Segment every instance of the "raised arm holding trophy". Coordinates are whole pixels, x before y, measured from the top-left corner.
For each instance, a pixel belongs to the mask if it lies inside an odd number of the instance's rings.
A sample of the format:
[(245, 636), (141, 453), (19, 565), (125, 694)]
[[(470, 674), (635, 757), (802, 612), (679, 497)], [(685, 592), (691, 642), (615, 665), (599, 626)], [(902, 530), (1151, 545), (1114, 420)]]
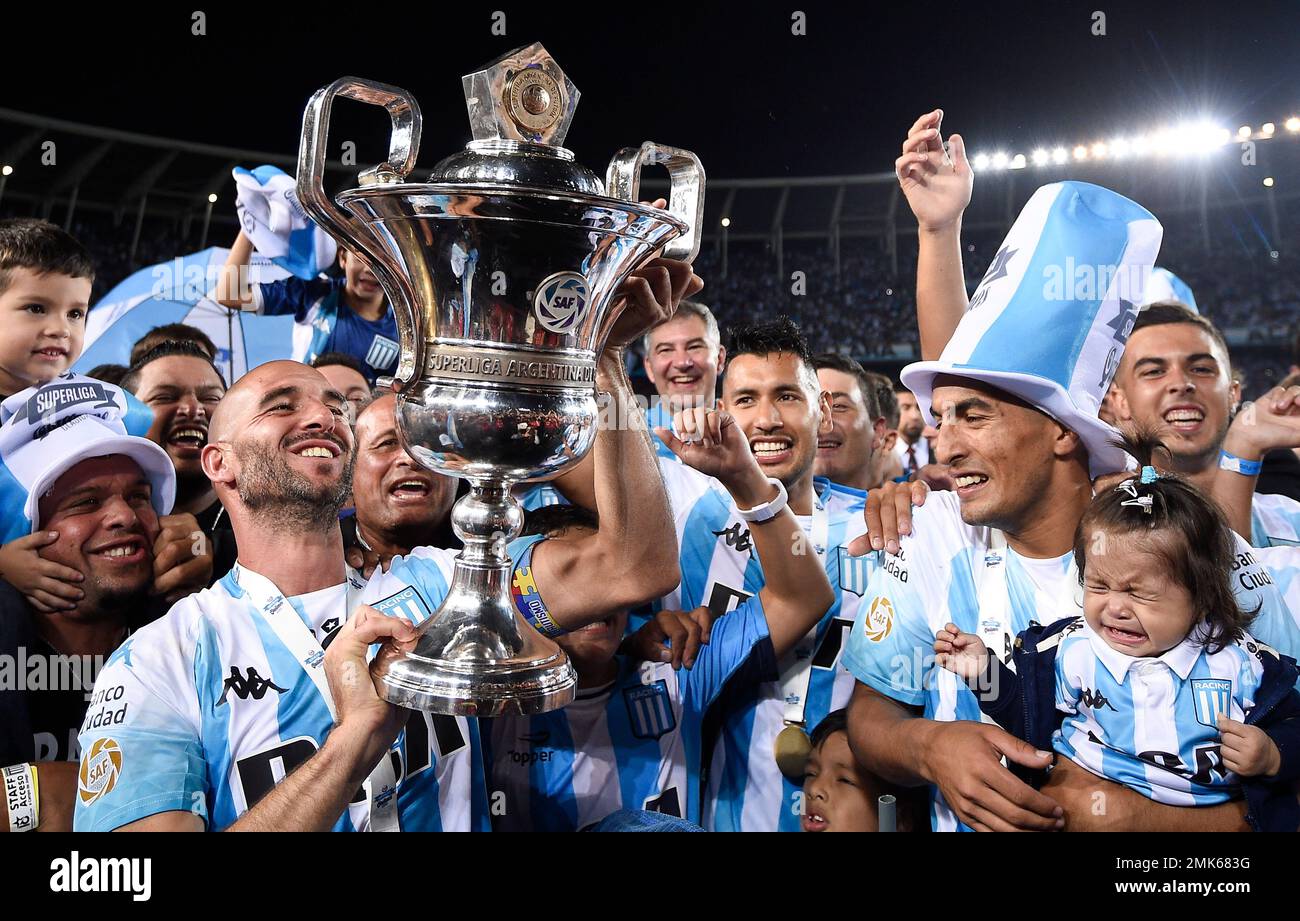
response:
[[(468, 479), (472, 490), (452, 510), (453, 527), (464, 543), (445, 603), (423, 623), (416, 648), (406, 653), (386, 645), (373, 664), (383, 695), (392, 703), (442, 714), (492, 716), (514, 708), (527, 715), (561, 707), (573, 700), (576, 677), (563, 651), (525, 622), (512, 601), (506, 542), (522, 528), (522, 511), (509, 490), (514, 483), (550, 479), (581, 459), (593, 444), (597, 422), (596, 361), (623, 303), (616, 294), (629, 275), (658, 254), (691, 262), (699, 248), (705, 177), (693, 153), (649, 143), (617, 153), (603, 183), (561, 146), (580, 94), (542, 47), (535, 44), (506, 55), (462, 80), (474, 138), (465, 149), (441, 161), (425, 183), (408, 182), (420, 148), (421, 118), (417, 103), (406, 90), (348, 76), (315, 93), (305, 112), (298, 175), (298, 197), (309, 214), (344, 246), (364, 254), (394, 304), (402, 347), (396, 382), (398, 428), (411, 455), (430, 469)], [(339, 96), (385, 107), (393, 123), (388, 157), (331, 202), (323, 188), (331, 106)], [(645, 164), (666, 165), (672, 181), (668, 211), (637, 203), (640, 169)]]

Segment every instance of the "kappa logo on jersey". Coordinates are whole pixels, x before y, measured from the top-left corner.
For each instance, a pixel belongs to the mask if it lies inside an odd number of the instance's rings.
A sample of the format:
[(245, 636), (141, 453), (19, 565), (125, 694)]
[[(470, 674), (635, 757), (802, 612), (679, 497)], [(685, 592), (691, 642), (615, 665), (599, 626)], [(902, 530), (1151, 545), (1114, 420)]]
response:
[(866, 556), (856, 557), (851, 555), (845, 545), (838, 548), (839, 562), (839, 584), (842, 591), (847, 591), (860, 597), (864, 595), (870, 574), (870, 570)]
[(872, 602), (869, 609), (864, 618), (864, 633), (867, 639), (873, 642), (878, 643), (884, 640), (892, 630), (895, 614), (891, 601), (887, 597), (877, 596)]
[(1082, 688), (1080, 698), (1082, 703), (1087, 707), (1094, 710), (1108, 708), (1117, 713), (1116, 709), (1102, 693), (1088, 688)]
[(634, 737), (641, 739), (657, 739), (674, 729), (676, 725), (665, 680), (660, 679), (649, 684), (623, 690), (624, 699), (630, 718)]
[(218, 701), (218, 705), (226, 704), (228, 693), (233, 691), (240, 700), (247, 700), (250, 696), (255, 700), (262, 700), (268, 692), (273, 690), (279, 693), (284, 693), (288, 690), (277, 685), (272, 681), (259, 675), (255, 668), (250, 666), (244, 670), (246, 674), (241, 676), (239, 667), (231, 665), (230, 674), (223, 683), (223, 692)]
[(412, 586), (406, 588), (371, 605), (376, 611), (389, 616), (401, 616), (416, 624), (420, 624), (433, 613), (430, 608), (416, 588)]
[(113, 789), (121, 772), (123, 760), (120, 747), (112, 738), (104, 737), (95, 740), (91, 747), (83, 753), (78, 774), (78, 792), (82, 803), (88, 807)]
[(387, 369), (397, 358), (400, 353), (400, 347), (398, 343), (386, 337), (377, 335), (373, 339), (364, 361), (372, 367), (380, 370)]
[(744, 528), (737, 522), (724, 530), (711, 532), (714, 536), (724, 538), (726, 545), (741, 552), (749, 552), (752, 547), (751, 536), (748, 528)]
[(1197, 720), (1201, 724), (1211, 728), (1217, 728), (1217, 719), (1220, 714), (1230, 714), (1230, 704), (1232, 697), (1232, 679), (1202, 678), (1190, 680)]

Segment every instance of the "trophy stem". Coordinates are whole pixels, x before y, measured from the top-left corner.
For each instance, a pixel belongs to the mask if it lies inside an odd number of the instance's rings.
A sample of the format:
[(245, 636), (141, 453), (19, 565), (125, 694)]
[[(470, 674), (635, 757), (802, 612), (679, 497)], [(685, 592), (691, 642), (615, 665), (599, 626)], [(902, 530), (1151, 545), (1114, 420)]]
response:
[(471, 491), (456, 502), (452, 512), (452, 526), (465, 547), (455, 562), (449, 591), (441, 606), (421, 627), (415, 648), (406, 654), (386, 645), (371, 666), (386, 700), (409, 708), (450, 715), (495, 716), (512, 710), (528, 715), (563, 707), (574, 698), (577, 677), (565, 654), (556, 643), (533, 629), (515, 609), (511, 589), (514, 566), (507, 552), (508, 541), (520, 533), (524, 513), (506, 484), (471, 480)]

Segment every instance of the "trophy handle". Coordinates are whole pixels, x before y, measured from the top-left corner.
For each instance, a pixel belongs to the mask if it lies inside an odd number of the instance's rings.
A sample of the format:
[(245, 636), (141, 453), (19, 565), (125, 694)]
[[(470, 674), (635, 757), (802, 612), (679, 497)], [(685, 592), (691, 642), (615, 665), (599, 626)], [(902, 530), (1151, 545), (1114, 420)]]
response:
[(669, 212), (687, 223), (688, 229), (686, 233), (664, 245), (661, 256), (691, 263), (698, 253), (701, 240), (705, 190), (705, 172), (697, 156), (692, 152), (647, 141), (638, 148), (625, 148), (617, 152), (609, 164), (606, 176), (606, 191), (611, 197), (638, 202), (640, 173), (643, 165), (664, 165), (670, 174)]
[(327, 157), (329, 124), (333, 101), (340, 96), (387, 109), (392, 125), (388, 160), (358, 174), (359, 185), (400, 183), (415, 168), (423, 121), (417, 101), (405, 89), (360, 78), (344, 76), (316, 92), (309, 101), (304, 114), (296, 182), (297, 198), (307, 213), (344, 247), (363, 252), (393, 305), (401, 343), (401, 355), (395, 379), (404, 386), (413, 382), (422, 366), (423, 337), (414, 293), (406, 277), (365, 224), (347, 215), (328, 198), (323, 185)]

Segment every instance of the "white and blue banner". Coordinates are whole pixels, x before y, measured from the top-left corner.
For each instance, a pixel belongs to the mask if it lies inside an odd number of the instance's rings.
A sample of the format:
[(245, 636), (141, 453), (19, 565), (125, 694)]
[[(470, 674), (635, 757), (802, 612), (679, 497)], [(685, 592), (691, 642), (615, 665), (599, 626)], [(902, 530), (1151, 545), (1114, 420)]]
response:
[(934, 376), (947, 373), (986, 382), (1037, 406), (1076, 432), (1087, 445), (1095, 474), (1125, 469), (1126, 455), (1109, 443), (1118, 434), (1096, 414), (1121, 358), (1160, 247), (1162, 226), (1145, 208), (1112, 191), (1088, 183), (1069, 181), (1045, 185), (1033, 194), (1000, 247), (939, 361), (913, 363), (902, 370), (902, 382), (915, 393), (922, 412), (931, 418), (931, 393)]
[(331, 266), (337, 255), (337, 243), (310, 219), (297, 199), (295, 178), (276, 167), (265, 164), (252, 170), (236, 167), (232, 173), (237, 186), (237, 211), (241, 226), (257, 252), (299, 278), (311, 280)]
[[(226, 248), (214, 247), (137, 271), (107, 293), (88, 313), (84, 350), (72, 369), (84, 373), (101, 364), (127, 364), (132, 346), (151, 329), (171, 323), (186, 323), (205, 332), (219, 348), (215, 363), (229, 384), (248, 370), (269, 361), (293, 357), (294, 316), (264, 316), (228, 310), (207, 297), (230, 253)], [(248, 268), (251, 283), (264, 283), (287, 277), (289, 273), (266, 258), (255, 255)]]

